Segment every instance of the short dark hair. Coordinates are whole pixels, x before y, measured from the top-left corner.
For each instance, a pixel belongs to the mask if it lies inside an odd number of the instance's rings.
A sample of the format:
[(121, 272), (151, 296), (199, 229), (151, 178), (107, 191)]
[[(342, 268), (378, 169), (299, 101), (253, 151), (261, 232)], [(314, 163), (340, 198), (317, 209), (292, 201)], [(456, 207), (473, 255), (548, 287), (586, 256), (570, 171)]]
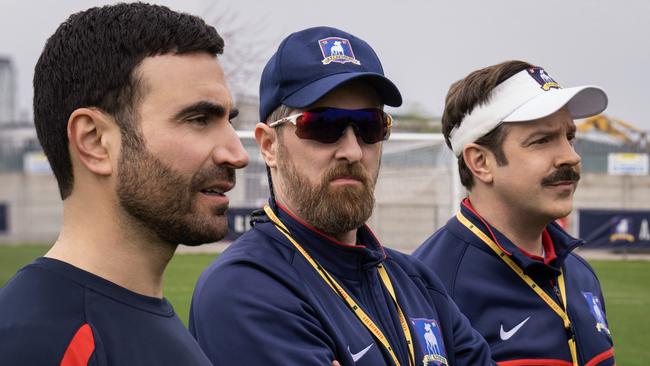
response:
[(163, 6), (140, 3), (120, 4), (97, 7), (73, 14), (62, 23), (46, 43), (35, 69), (34, 80), (34, 120), (38, 137), (58, 182), (61, 198), (65, 199), (71, 194), (74, 180), (68, 147), (67, 126), (69, 117), (74, 110), (83, 107), (95, 107), (115, 117), (123, 137), (131, 138), (139, 136), (139, 129), (135, 124), (139, 102), (143, 92), (136, 70), (144, 58), (168, 53), (179, 54), (203, 52), (216, 56), (223, 52), (224, 42), (213, 26), (208, 25), (199, 17), (173, 11)]
[[(512, 60), (477, 70), (471, 73), (463, 79), (453, 83), (450, 87), (445, 100), (445, 106), (442, 118), (442, 131), (447, 145), (451, 148), (449, 136), (453, 128), (460, 125), (462, 119), (476, 107), (487, 102), (493, 89), (502, 82), (521, 71), (534, 66), (524, 61)], [(507, 134), (507, 126), (502, 124), (474, 142), (484, 146), (494, 153), (498, 164), (503, 165), (508, 163), (502, 149), (502, 143)], [(473, 176), (461, 155), (458, 159), (459, 174), (461, 182), (466, 189), (471, 189), (474, 184)]]

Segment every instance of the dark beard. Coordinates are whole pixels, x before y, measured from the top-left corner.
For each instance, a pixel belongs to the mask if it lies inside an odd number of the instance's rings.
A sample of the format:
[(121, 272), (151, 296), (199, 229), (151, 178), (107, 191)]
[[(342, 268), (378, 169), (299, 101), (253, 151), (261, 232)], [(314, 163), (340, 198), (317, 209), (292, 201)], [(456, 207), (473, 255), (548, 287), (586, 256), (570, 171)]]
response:
[[(280, 145), (278, 157), (278, 164), (286, 184), (285, 195), (290, 198), (298, 215), (310, 225), (327, 234), (333, 236), (357, 229), (366, 223), (372, 213), (374, 202), (374, 187), (377, 177), (370, 177), (365, 168), (358, 162), (351, 164), (340, 164), (327, 171), (318, 186), (312, 186), (307, 177), (301, 174), (294, 165), (285, 146)], [(354, 177), (362, 182), (362, 186), (331, 187), (330, 181), (341, 176)]]
[(163, 241), (171, 245), (184, 244), (194, 246), (220, 240), (225, 236), (228, 230), (226, 212), (227, 206), (216, 207), (207, 216), (197, 209), (195, 199), (206, 182), (221, 181), (235, 182), (235, 169), (223, 167), (204, 168), (191, 177), (184, 176), (163, 163), (143, 147), (134, 148), (127, 143), (123, 146), (118, 167), (117, 195), (120, 204), (126, 213), (137, 220), (144, 227), (152, 231)]

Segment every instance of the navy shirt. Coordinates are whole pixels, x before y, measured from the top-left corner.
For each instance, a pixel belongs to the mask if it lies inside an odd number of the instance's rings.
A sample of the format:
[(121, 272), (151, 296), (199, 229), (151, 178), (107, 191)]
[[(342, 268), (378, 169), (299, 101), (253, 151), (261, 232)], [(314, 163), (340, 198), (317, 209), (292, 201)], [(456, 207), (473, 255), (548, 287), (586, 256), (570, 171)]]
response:
[[(390, 355), (364, 326), (347, 305), (323, 280), (316, 271), (271, 221), (257, 224), (228, 248), (201, 276), (195, 289), (190, 317), (190, 329), (214, 365), (292, 365), (329, 366), (335, 358), (344, 366), (373, 366), (393, 364)], [(394, 302), (378, 277), (377, 265), (383, 263), (391, 279), (400, 306), (404, 311), (415, 345), (415, 360), (417, 365), (492, 365), (486, 343), (472, 328), (447, 294), (439, 280), (420, 263), (408, 256), (382, 247), (367, 227), (358, 229), (357, 247), (340, 243), (279, 209), (278, 215), (298, 243), (339, 282), (373, 320), (389, 340), (401, 365), (408, 365), (408, 350)]]
[(165, 299), (143, 296), (61, 261), (48, 258), (39, 258), (18, 272), (0, 291), (0, 364), (5, 365), (58, 365), (67, 366), (90, 365), (96, 366), (113, 365), (211, 365), (193, 338), (176, 315), (170, 303)]
[[(514, 272), (488, 246), (454, 216), (448, 223), (427, 240), (414, 252), (415, 256), (434, 269), (461, 310), (470, 320), (474, 328), (482, 334), (490, 345), (494, 359), (498, 362), (510, 361), (509, 365), (571, 365), (571, 356), (562, 319)], [(501, 247), (511, 254), (510, 258), (520, 267), (552, 298), (559, 302), (555, 290), (561, 268), (564, 274), (568, 304), (568, 313), (577, 340), (577, 354), (580, 365), (602, 366), (615, 364), (611, 339), (605, 315), (605, 305), (599, 281), (589, 264), (571, 251), (584, 243), (570, 236), (554, 223), (546, 227), (546, 240), (551, 247), (547, 249), (547, 262), (533, 259), (514, 244), (494, 227), (489, 226)], [(461, 207), (462, 214), (473, 224), (491, 238), (488, 226), (474, 213), (467, 201)]]

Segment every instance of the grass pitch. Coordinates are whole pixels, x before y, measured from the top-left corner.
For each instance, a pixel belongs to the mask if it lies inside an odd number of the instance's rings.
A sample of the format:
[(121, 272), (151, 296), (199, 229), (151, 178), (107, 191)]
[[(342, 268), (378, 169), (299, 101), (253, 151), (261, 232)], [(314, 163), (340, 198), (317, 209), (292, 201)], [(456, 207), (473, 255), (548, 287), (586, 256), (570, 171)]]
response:
[(599, 277), (605, 298), (607, 318), (610, 330), (614, 340), (615, 356), (618, 365), (637, 366), (649, 365), (650, 359), (650, 349), (647, 344), (650, 339), (650, 318), (648, 314), (650, 310), (650, 261), (589, 261)]
[[(614, 340), (617, 365), (638, 366), (647, 365), (650, 358), (650, 347), (646, 344), (650, 338), (650, 317), (648, 313), (650, 309), (650, 262), (630, 260), (626, 261), (589, 261), (598, 274), (605, 296), (607, 317)], [(214, 260), (216, 254), (178, 254), (172, 259), (166, 271), (164, 293), (186, 325), (188, 321), (189, 311), (192, 292), (199, 275), (208, 264)], [(0, 287), (4, 285), (13, 275), (20, 268), (46, 252), (49, 247), (32, 245), (14, 246), (0, 245)]]

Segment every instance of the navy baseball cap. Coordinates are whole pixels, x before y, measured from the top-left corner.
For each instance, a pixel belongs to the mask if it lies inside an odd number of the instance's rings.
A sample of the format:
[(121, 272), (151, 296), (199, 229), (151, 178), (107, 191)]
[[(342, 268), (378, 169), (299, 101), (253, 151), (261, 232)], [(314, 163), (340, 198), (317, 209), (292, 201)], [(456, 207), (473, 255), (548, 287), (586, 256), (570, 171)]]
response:
[(354, 79), (367, 80), (377, 91), (385, 105), (396, 107), (402, 105), (402, 98), (398, 89), (384, 74), (380, 60), (368, 43), (344, 31), (329, 27), (314, 27), (293, 33), (283, 40), (275, 53), (267, 63), (262, 73), (260, 85), (260, 121), (264, 121), (281, 104), (294, 108), (304, 108), (312, 104), (329, 92), (344, 83)]

